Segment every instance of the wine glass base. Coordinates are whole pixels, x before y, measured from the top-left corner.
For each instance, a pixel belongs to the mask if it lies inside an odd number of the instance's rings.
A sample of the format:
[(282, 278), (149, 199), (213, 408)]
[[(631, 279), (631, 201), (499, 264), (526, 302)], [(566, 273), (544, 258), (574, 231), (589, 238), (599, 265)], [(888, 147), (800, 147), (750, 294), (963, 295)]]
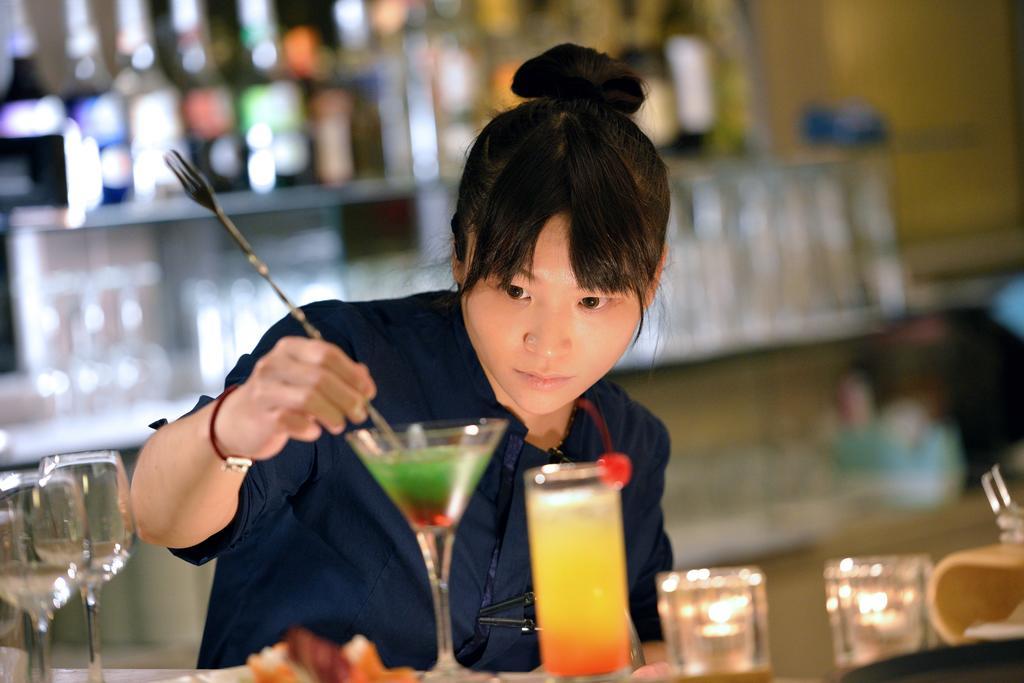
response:
[[(625, 669), (621, 671), (605, 674), (578, 676), (556, 676), (541, 670), (528, 672), (494, 673), (490, 679), (491, 683), (620, 683), (630, 678), (630, 669)], [(664, 676), (655, 679), (652, 683), (664, 683)]]
[(630, 670), (626, 670), (602, 674), (581, 675), (575, 676), (562, 676), (547, 674), (545, 679), (550, 683), (607, 683), (620, 682), (629, 678)]
[(483, 683), (489, 681), (496, 681), (497, 677), (493, 674), (475, 671), (458, 665), (452, 666), (440, 667), (424, 672), (420, 676), (420, 680), (426, 683), (440, 683), (444, 681), (457, 681), (461, 683)]

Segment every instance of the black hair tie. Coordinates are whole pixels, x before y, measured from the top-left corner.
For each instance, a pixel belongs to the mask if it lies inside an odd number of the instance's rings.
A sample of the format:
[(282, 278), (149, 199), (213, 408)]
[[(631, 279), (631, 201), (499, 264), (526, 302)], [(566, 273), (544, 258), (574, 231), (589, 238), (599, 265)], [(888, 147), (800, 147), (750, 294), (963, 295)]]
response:
[(605, 102), (605, 96), (602, 88), (591, 81), (585, 78), (577, 76), (570, 76), (559, 80), (558, 84), (556, 97), (560, 99), (578, 99), (589, 100), (601, 103)]

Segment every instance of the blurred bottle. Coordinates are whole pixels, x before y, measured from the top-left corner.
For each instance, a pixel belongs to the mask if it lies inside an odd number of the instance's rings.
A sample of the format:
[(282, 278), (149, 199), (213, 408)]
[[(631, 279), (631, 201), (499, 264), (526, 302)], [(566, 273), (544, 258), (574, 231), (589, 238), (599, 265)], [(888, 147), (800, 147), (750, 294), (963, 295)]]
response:
[[(12, 73), (12, 61), (9, 52), (5, 49), (0, 49), (0, 92), (6, 92), (9, 85)], [(6, 47), (10, 38), (12, 27), (12, 14), (8, 5), (8, 10), (0, 13), (0, 46)]]
[(301, 85), (307, 112), (307, 131), (311, 138), (313, 149), (313, 160), (317, 182), (327, 185), (340, 185), (352, 179), (355, 174), (352, 145), (351, 115), (353, 106), (352, 97), (334, 75), (329, 55), (325, 54), (320, 35), (312, 26), (302, 25), (289, 30), (284, 41), (285, 54), (289, 69)]
[(737, 0), (693, 0), (689, 2), (670, 4), (663, 18), (665, 53), (673, 76), (681, 134), (674, 146), (681, 152), (707, 152), (732, 155), (763, 147), (763, 122), (756, 121), (751, 73), (754, 66), (753, 32), (742, 3)]
[(499, 111), (515, 106), (519, 99), (510, 91), (514, 73), (528, 56), (519, 45), (518, 36), (522, 24), (519, 5), (512, 0), (480, 0), (476, 5), (476, 20), (488, 43), (488, 61), (486, 70), (488, 80), (487, 107)]
[(411, 144), (413, 177), (418, 182), (431, 182), (437, 180), (440, 175), (439, 144), (437, 118), (434, 106), (435, 96), (433, 79), (437, 66), (427, 33), (427, 24), (429, 13), (426, 0), (418, 0), (411, 3), (402, 41), (403, 64), (405, 77), (409, 138)]
[(283, 75), (276, 14), (271, 0), (237, 0), (244, 50), (239, 81), (239, 111), (242, 130), (248, 151), (247, 172), (250, 188), (257, 192), (267, 192), (277, 187), (309, 183), (314, 179), (309, 140), (303, 129), (305, 119), (301, 91), (297, 83), (286, 79)]
[(712, 52), (713, 84), (717, 115), (709, 142), (710, 149), (716, 153), (733, 155), (764, 150), (768, 126), (764, 112), (757, 105), (753, 75), (757, 60), (753, 29), (749, 17), (749, 10), (741, 0), (699, 0), (697, 5), (707, 40)]
[(658, 5), (646, 3), (633, 5), (624, 17), (622, 29), (623, 39), (622, 59), (644, 78), (647, 92), (644, 103), (633, 119), (658, 148), (666, 147), (675, 141), (680, 130), (676, 110), (675, 94), (666, 63), (664, 52), (661, 48), (661, 19)]
[(440, 171), (443, 176), (457, 178), (463, 167), (466, 155), (477, 130), (477, 99), (483, 89), (481, 59), (475, 49), (477, 45), (477, 32), (464, 0), (433, 0), (432, 20), (429, 29), (434, 65), (433, 73), (439, 146)]
[(171, 11), (177, 46), (177, 64), (183, 86), (183, 113), (189, 149), (192, 158), (217, 190), (236, 190), (246, 188), (245, 147), (236, 130), (237, 123), (232, 95), (219, 75), (211, 47), (205, 0), (172, 0)]
[(61, 92), (69, 117), (78, 127), (80, 135), (76, 152), (68, 156), (73, 166), (67, 178), (72, 185), (69, 190), (87, 209), (101, 203), (119, 203), (125, 199), (132, 185), (132, 166), (129, 145), (127, 116), (123, 99), (112, 88), (112, 80), (101, 52), (99, 36), (88, 0), (64, 0), (66, 30), (66, 73)]
[(333, 9), (337, 46), (334, 76), (351, 98), (351, 131), (352, 157), (356, 176), (362, 178), (379, 178), (388, 175), (385, 160), (385, 147), (381, 109), (382, 105), (383, 85), (386, 74), (374, 50), (372, 28), (365, 0), (336, 0)]
[(711, 67), (711, 51), (706, 42), (700, 37), (692, 35), (674, 35), (666, 40), (665, 51), (673, 82), (676, 98), (676, 110), (680, 131), (672, 147), (679, 152), (701, 152), (705, 147), (707, 138), (715, 124), (716, 114)]
[(405, 46), (405, 30), (414, 6), (406, 0), (378, 0), (372, 4), (371, 24), (375, 35), (379, 41), (379, 50), (375, 63), (377, 94), (381, 125), (385, 174), (388, 179), (407, 180), (413, 176), (413, 148), (407, 87), (409, 80)]
[(65, 111), (61, 98), (46, 91), (38, 76), (36, 62), (37, 38), (27, 14), (24, 0), (11, 0), (12, 25), (7, 47), (8, 54), (13, 62), (13, 72), (8, 90), (0, 104), (0, 137), (28, 137), (60, 133), (64, 125)]
[(133, 171), (133, 191), (136, 199), (145, 200), (179, 193), (182, 189), (163, 161), (163, 154), (172, 149), (187, 154), (181, 110), (180, 94), (167, 77), (159, 64), (149, 10), (144, 0), (117, 0), (117, 50), (122, 67), (115, 79), (114, 87), (124, 98), (127, 106)]

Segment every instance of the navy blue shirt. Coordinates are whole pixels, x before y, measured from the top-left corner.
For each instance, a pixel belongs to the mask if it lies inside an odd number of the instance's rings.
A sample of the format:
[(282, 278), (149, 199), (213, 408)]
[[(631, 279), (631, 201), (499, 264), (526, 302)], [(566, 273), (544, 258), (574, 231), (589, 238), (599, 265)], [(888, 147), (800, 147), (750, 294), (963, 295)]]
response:
[[(315, 443), (291, 441), (276, 458), (255, 463), (242, 482), (236, 516), (226, 528), (192, 548), (171, 551), (197, 565), (218, 558), (198, 664), (201, 669), (243, 664), (247, 655), (278, 641), (288, 627), (299, 624), (340, 643), (360, 632), (376, 643), (386, 664), (430, 668), (437, 654), (432, 604), (425, 566), (411, 528), (343, 439), (325, 432)], [(393, 424), (442, 419), (503, 417), (511, 424), (489, 463), (457, 529), (449, 583), (455, 653), (462, 664), (485, 670), (524, 671), (539, 666), (538, 637), (519, 628), (479, 625), (480, 608), (520, 596), (532, 589), (522, 477), (527, 469), (549, 463), (551, 455), (525, 442), (527, 428), (498, 403), (469, 339), (459, 306), (450, 302), (451, 292), (435, 292), (397, 300), (360, 303), (320, 302), (303, 308), (314, 325), (352, 358), (367, 365), (379, 390), (373, 405)], [(632, 456), (635, 474), (622, 493), (631, 613), (642, 641), (660, 639), (654, 574), (672, 567), (672, 551), (663, 528), (661, 501), (670, 442), (663, 424), (611, 382), (602, 379), (585, 393), (606, 418), (616, 448)], [(603, 451), (598, 430), (582, 412), (576, 416), (562, 450), (573, 461), (594, 461)], [(226, 380), (226, 386), (244, 382), (258, 358), (268, 352), (281, 337), (303, 333), (296, 321), (286, 317), (269, 330), (252, 353), (241, 358)], [(518, 603), (494, 616), (516, 620), (533, 618), (533, 608)], [(196, 409), (212, 400), (204, 395)]]

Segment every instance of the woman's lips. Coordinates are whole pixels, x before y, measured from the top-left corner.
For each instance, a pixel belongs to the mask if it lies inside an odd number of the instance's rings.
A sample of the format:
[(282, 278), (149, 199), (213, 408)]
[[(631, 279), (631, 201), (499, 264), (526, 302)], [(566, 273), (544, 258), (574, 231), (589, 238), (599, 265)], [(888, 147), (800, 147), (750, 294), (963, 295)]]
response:
[(523, 379), (527, 385), (536, 390), (545, 391), (550, 391), (563, 387), (572, 377), (549, 375), (542, 375), (516, 370), (517, 375)]

